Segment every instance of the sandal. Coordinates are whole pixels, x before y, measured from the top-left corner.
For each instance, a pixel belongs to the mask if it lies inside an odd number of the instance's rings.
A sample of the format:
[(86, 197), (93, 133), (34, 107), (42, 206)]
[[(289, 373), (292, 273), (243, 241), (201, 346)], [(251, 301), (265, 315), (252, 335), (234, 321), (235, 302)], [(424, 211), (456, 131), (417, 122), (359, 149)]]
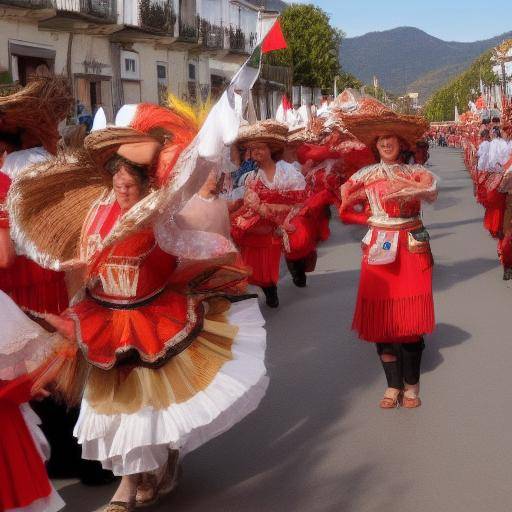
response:
[(422, 403), (420, 398), (416, 395), (411, 397), (409, 396), (404, 395), (402, 401), (402, 406), (405, 408), (409, 408), (411, 409), (420, 407)]
[(174, 491), (178, 484), (179, 479), (181, 475), (181, 467), (179, 463), (179, 450), (172, 450), (169, 455), (169, 457), (162, 477), (158, 485), (157, 489), (159, 498), (167, 495)]
[(101, 512), (133, 512), (135, 509), (135, 502), (133, 501), (128, 502), (116, 501), (111, 501)]
[(142, 482), (138, 485), (135, 503), (136, 508), (140, 508), (150, 506), (155, 504), (164, 496), (168, 495), (177, 487), (179, 478), (181, 474), (181, 468), (179, 464), (179, 454), (178, 450), (172, 450), (161, 474), (160, 481), (157, 480), (157, 476), (153, 473), (147, 473), (143, 475)]
[(151, 473), (147, 473), (142, 476), (141, 483), (137, 487), (135, 502), (136, 508), (150, 506), (154, 504), (158, 501), (158, 496), (156, 475)]
[(395, 409), (400, 407), (401, 403), (401, 393), (402, 392), (398, 393), (396, 397), (390, 397), (385, 395), (380, 401), (379, 406), (383, 409)]

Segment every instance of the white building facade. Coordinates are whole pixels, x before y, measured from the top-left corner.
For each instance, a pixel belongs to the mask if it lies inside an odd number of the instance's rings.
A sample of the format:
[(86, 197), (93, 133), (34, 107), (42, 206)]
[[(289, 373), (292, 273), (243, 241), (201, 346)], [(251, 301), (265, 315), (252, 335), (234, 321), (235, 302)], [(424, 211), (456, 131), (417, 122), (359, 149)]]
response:
[(0, 83), (17, 82), (25, 84), (29, 76), (41, 67), (68, 77), (72, 84), (75, 98), (91, 115), (102, 105), (110, 121), (122, 104), (138, 102), (163, 102), (168, 90), (179, 97), (193, 101), (200, 97), (204, 100), (210, 95), (217, 96), (260, 41), (262, 34), (266, 33), (261, 20), (276, 19), (277, 13), (260, 12), (260, 8), (244, 0), (0, 0)]

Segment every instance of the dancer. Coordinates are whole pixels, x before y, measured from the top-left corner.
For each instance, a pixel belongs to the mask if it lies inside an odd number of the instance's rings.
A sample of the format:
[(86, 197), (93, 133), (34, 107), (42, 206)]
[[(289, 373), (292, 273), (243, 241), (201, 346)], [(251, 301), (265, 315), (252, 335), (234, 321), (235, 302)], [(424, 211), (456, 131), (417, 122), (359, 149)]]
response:
[(56, 340), (37, 324), (28, 318), (4, 292), (0, 291), (0, 374), (0, 473), (0, 511), (5, 512), (55, 512), (63, 507), (64, 503), (57, 494), (48, 479), (44, 463), (49, 454), (49, 447), (38, 427), (38, 418), (26, 403), (33, 398), (47, 395), (45, 390), (32, 391), (33, 383), (45, 362), (51, 355), (55, 347)]
[(436, 179), (424, 166), (404, 164), (401, 156), (405, 150), (410, 150), (428, 129), (428, 124), (423, 118), (396, 114), (375, 100), (363, 98), (358, 109), (352, 114), (343, 115), (343, 120), (348, 130), (374, 150), (380, 158), (379, 163), (362, 169), (350, 178), (341, 188), (342, 199), (341, 214), (356, 204), (368, 202), (372, 212), (368, 222), (370, 229), (363, 241), (363, 254), (359, 289), (353, 325), (361, 339), (375, 343), (386, 376), (388, 387), (379, 405), (383, 408), (395, 408), (401, 403), (407, 408), (420, 407), (419, 388), (421, 358), (424, 347), (423, 335), (434, 330), (434, 310), (432, 292), (432, 272), (433, 260), (429, 244), (429, 236), (421, 221), (421, 200), (432, 201), (436, 199)]
[[(27, 168), (36, 163), (45, 161), (55, 155), (60, 137), (58, 127), (60, 122), (69, 114), (73, 101), (67, 79), (57, 76), (33, 76), (27, 86), (12, 94), (0, 98), (0, 142), (6, 154), (0, 166), (0, 202), (6, 197), (13, 181)], [(0, 229), (0, 255), (6, 258), (0, 272), (0, 289), (6, 293), (33, 319), (47, 329), (52, 329), (42, 318), (45, 313), (61, 314), (68, 306), (68, 292), (65, 272), (44, 268), (35, 262), (31, 249), (23, 240), (17, 247), (19, 255), (15, 250), (11, 237), (8, 214), (5, 208), (0, 214), (4, 219)], [(52, 448), (52, 455), (47, 464), (48, 470), (52, 477), (62, 478), (79, 477), (84, 484), (100, 484), (112, 481), (112, 475), (101, 470), (99, 464), (80, 461), (80, 449), (72, 435), (73, 427), (78, 417), (78, 410), (70, 409), (50, 398), (34, 403), (34, 408), (42, 420), (42, 428)]]
[[(223, 432), (254, 410), (265, 393), (268, 381), (264, 365), (265, 333), (256, 299), (230, 304), (223, 295), (239, 293), (248, 272), (236, 265), (236, 249), (230, 240), (226, 205), (214, 198), (215, 181), (210, 177), (196, 194), (202, 168), (196, 167), (195, 146), (190, 147), (198, 127), (186, 114), (147, 104), (123, 107), (117, 117), (118, 127), (102, 129), (85, 138), (85, 151), (42, 164), (15, 182), (16, 201), (9, 204), (18, 229), (51, 264), (82, 268), (84, 275), (84, 297), (61, 316), (46, 316), (75, 348), (55, 359), (57, 365), (77, 367), (77, 373), (85, 375), (85, 395), (75, 432), (85, 458), (99, 461), (122, 478), (106, 512), (132, 511), (136, 505), (149, 505), (176, 488), (178, 473), (178, 458)], [(62, 379), (62, 370), (53, 386), (65, 395), (74, 396), (81, 389), (79, 377)], [(30, 214), (39, 207), (40, 216)], [(87, 372), (78, 371), (85, 363)], [(42, 232), (41, 222), (49, 227)], [(179, 159), (185, 149), (188, 156)]]
[(241, 129), (237, 143), (243, 149), (250, 149), (251, 157), (258, 165), (258, 171), (250, 173), (245, 181), (246, 187), (243, 205), (232, 213), (232, 235), (240, 250), (244, 261), (252, 270), (250, 283), (262, 288), (265, 294), (267, 306), (274, 308), (280, 306), (277, 290), (281, 254), (284, 253), (295, 285), (302, 288), (307, 284), (306, 272), (313, 271), (316, 261), (316, 232), (312, 215), (308, 216), (304, 208), (307, 195), (305, 179), (295, 166), (280, 159), (286, 140), (288, 129), (285, 125), (272, 121), (263, 121)]

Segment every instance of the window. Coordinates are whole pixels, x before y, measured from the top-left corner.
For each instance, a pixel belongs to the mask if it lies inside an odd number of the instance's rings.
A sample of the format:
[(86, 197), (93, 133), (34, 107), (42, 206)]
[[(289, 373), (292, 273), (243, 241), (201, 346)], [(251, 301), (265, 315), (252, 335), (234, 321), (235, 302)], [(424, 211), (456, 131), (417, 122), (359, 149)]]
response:
[(126, 58), (125, 61), (125, 71), (135, 73), (136, 69), (136, 63), (135, 59), (130, 58)]
[(192, 81), (196, 81), (196, 65), (192, 63), (189, 63), (189, 80)]
[(157, 75), (158, 79), (163, 79), (164, 81), (167, 77), (167, 70), (165, 65), (157, 64)]
[(140, 80), (140, 75), (139, 54), (133, 51), (121, 50), (121, 79)]

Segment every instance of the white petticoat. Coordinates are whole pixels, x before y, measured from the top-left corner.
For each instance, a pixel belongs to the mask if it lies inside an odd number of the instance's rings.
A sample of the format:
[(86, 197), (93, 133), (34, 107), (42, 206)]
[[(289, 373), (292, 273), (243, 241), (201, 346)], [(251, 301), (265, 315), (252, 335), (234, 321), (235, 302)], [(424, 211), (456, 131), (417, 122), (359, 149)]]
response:
[(14, 303), (10, 297), (0, 290), (0, 380), (10, 380), (35, 370), (52, 352), (57, 336), (49, 333), (32, 320)]
[(179, 449), (182, 456), (226, 431), (258, 407), (268, 387), (268, 379), (264, 362), (266, 343), (264, 322), (256, 298), (231, 305), (227, 318), (229, 323), (240, 328), (232, 344), (233, 359), (223, 365), (208, 387), (185, 402), (160, 410), (147, 407), (135, 413), (111, 415), (98, 414), (83, 400), (80, 415), (74, 433), (82, 447), (82, 458), (101, 461), (104, 468), (112, 470), (116, 475), (134, 474), (154, 470), (164, 465), (168, 456), (168, 449)]

